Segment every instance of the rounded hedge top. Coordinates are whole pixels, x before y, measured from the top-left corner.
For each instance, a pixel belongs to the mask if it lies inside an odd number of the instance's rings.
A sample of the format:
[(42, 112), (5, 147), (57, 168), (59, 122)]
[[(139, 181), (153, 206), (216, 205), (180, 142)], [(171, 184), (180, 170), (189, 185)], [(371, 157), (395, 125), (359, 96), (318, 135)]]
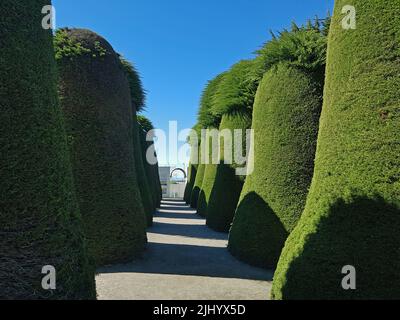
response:
[[(62, 29), (56, 36), (56, 50), (59, 54), (58, 60), (59, 82), (59, 94), (66, 124), (67, 131), (71, 145), (71, 159), (73, 164), (75, 183), (85, 227), (90, 252), (98, 266), (116, 262), (123, 262), (142, 252), (146, 243), (145, 216), (140, 195), (135, 168), (133, 131), (133, 116), (129, 84), (118, 56), (106, 40), (95, 33), (84, 29)], [(77, 47), (80, 52), (76, 52)]]
[(57, 60), (64, 58), (73, 58), (77, 56), (82, 56), (87, 55), (93, 58), (116, 54), (111, 45), (102, 37), (91, 30), (83, 29), (75, 29), (63, 28), (58, 30), (57, 30), (54, 37), (55, 53)]

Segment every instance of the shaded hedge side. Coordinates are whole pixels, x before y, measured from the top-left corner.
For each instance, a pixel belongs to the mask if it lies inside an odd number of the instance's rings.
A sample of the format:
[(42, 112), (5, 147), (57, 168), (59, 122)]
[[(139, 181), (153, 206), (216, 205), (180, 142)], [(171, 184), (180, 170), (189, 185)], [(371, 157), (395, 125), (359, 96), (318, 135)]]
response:
[(190, 204), (190, 202), (192, 191), (194, 186), (194, 182), (196, 177), (197, 172), (197, 168), (195, 164), (190, 163), (188, 169), (187, 184), (185, 190), (184, 197), (184, 201), (188, 204)]
[(152, 122), (146, 117), (142, 115), (138, 115), (138, 120), (140, 131), (142, 147), (142, 151), (145, 169), (151, 193), (151, 196), (154, 208), (154, 214), (156, 208), (160, 207), (162, 198), (162, 192), (158, 164), (152, 164), (148, 162), (147, 155), (148, 152), (154, 152), (154, 156), (157, 160), (157, 155), (155, 151), (155, 146), (152, 138), (151, 141), (147, 141), (149, 132), (154, 129)]
[[(207, 134), (205, 135), (206, 141), (204, 146), (208, 145), (209, 150), (203, 161), (205, 161), (204, 174), (202, 185), (199, 195), (197, 207), (197, 212), (201, 217), (206, 217), (209, 195), (204, 188), (203, 183), (204, 185), (207, 170), (211, 170), (207, 167), (214, 166), (212, 159), (213, 149), (218, 146), (213, 145), (212, 137), (208, 134), (213, 130), (219, 128), (221, 121), (221, 114), (213, 114), (213, 107), (215, 103), (215, 97), (217, 92), (227, 73), (222, 73), (209, 82), (203, 93), (201, 101), (201, 108), (200, 108), (198, 121), (202, 128), (207, 129)], [(213, 183), (209, 178), (207, 184)]]
[(275, 268), (287, 237), (296, 225), (303, 211), (313, 173), (316, 145), (322, 101), (322, 95), (323, 85), (306, 72), (290, 66), (285, 63), (272, 68), (264, 77), (258, 90), (254, 107), (252, 127), (255, 135), (254, 148), (254, 172), (247, 177), (236, 212), (230, 236), (229, 249), (232, 254), (248, 263), (267, 268)]
[(136, 176), (132, 119), (133, 118), (129, 85), (125, 74), (118, 57), (109, 43), (101, 37), (89, 30), (77, 29), (64, 29), (58, 31), (55, 40), (60, 79), (59, 84), (59, 91), (69, 139), (75, 182), (91, 255), (95, 260), (97, 266), (127, 261), (143, 252), (146, 241), (146, 226), (145, 215)]
[[(207, 217), (207, 225), (214, 230), (221, 232), (229, 232), (236, 208), (245, 179), (245, 176), (241, 176), (237, 175), (236, 170), (239, 166), (235, 161), (231, 164), (224, 164), (225, 158), (224, 159), (225, 149), (225, 141), (221, 137), (220, 146), (221, 161), (219, 165), (209, 165), (203, 183), (203, 191), (208, 198)], [(219, 131), (227, 130), (231, 131), (233, 136), (234, 130), (241, 131), (242, 137), (241, 149), (238, 151), (234, 143), (232, 154), (238, 153), (244, 156), (246, 155), (246, 130), (251, 128), (252, 118), (249, 112), (237, 112), (233, 114), (227, 114), (223, 116)], [(240, 164), (240, 167), (244, 167), (246, 164)]]
[(138, 116), (134, 115), (133, 125), (134, 135), (134, 143), (135, 153), (134, 151), (135, 158), (136, 170), (138, 178), (138, 183), (147, 221), (147, 226), (149, 227), (153, 225), (153, 219), (156, 208), (156, 204), (154, 201), (152, 194), (154, 192), (151, 187), (151, 182), (147, 174), (146, 165), (146, 155), (144, 152), (142, 142), (142, 129), (138, 122)]
[(198, 200), (201, 193), (202, 186), (205, 170), (206, 165), (205, 167), (204, 161), (200, 160), (202, 159), (205, 148), (204, 146), (205, 140), (202, 139), (200, 143), (199, 152), (198, 151), (200, 162), (199, 160), (199, 164), (197, 167), (197, 171), (193, 188), (191, 195), (191, 199), (190, 204), (193, 209), (197, 209), (198, 205)]
[[(213, 96), (213, 101), (211, 107), (212, 113), (216, 116), (223, 117), (219, 128), (220, 132), (226, 129), (230, 131), (233, 138), (234, 130), (241, 130), (243, 139), (242, 148), (246, 148), (246, 129), (251, 129), (251, 112), (256, 91), (262, 73), (263, 65), (254, 60), (243, 60), (234, 65), (229, 71), (224, 74)], [(242, 176), (237, 176), (235, 170), (237, 167), (236, 163), (230, 164), (224, 164), (224, 145), (221, 143), (221, 161), (219, 165), (212, 165), (208, 167), (204, 179), (204, 186), (203, 195), (204, 201), (207, 205), (206, 213), (208, 226), (215, 230), (223, 232), (228, 232), (230, 228), (236, 207), (245, 178)], [(234, 155), (236, 151), (241, 154), (245, 154), (245, 150), (233, 150)]]
[(122, 67), (127, 77), (129, 83), (131, 95), (133, 118), (133, 129), (134, 151), (136, 173), (143, 206), (146, 217), (148, 227), (152, 226), (153, 220), (153, 215), (155, 211), (155, 206), (152, 199), (151, 192), (145, 171), (142, 149), (139, 130), (138, 117), (137, 112), (143, 110), (145, 103), (145, 95), (139, 75), (133, 64), (121, 56), (119, 55)]
[[(337, 0), (330, 32), (327, 67), (327, 76), (317, 151), (315, 173), (304, 213), (299, 223), (287, 241), (280, 260), (273, 284), (272, 297), (276, 299), (400, 299), (400, 254), (399, 250), (400, 208), (400, 129), (400, 63), (400, 8), (396, 0), (383, 1), (361, 0)], [(341, 11), (344, 5), (354, 5), (357, 13), (357, 29), (344, 31), (341, 24), (343, 17)], [(343, 277), (342, 268), (347, 265), (355, 266), (357, 273), (357, 290), (343, 290), (341, 284)]]
[[(74, 188), (64, 125), (57, 95), (57, 79), (51, 31), (42, 29), (41, 24), (43, 16), (41, 12), (43, 6), (49, 5), (51, 1), (39, 0), (14, 1), (1, 0), (0, 5), (0, 103), (1, 107), (0, 148), (0, 299), (95, 299), (94, 269), (88, 262), (87, 251), (82, 230), (82, 223)], [(41, 268), (47, 265), (55, 266), (57, 274), (57, 291), (44, 291), (41, 285), (43, 276)]]

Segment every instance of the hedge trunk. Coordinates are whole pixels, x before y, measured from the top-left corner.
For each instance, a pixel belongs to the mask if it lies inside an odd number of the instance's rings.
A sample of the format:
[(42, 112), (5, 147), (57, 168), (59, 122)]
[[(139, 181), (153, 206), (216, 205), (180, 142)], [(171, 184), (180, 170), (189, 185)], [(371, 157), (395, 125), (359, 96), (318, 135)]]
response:
[(98, 266), (120, 262), (129, 261), (143, 251), (146, 243), (146, 221), (136, 175), (134, 152), (141, 152), (133, 149), (134, 144), (132, 120), (133, 118), (129, 85), (120, 61), (110, 44), (98, 35), (88, 30), (76, 29), (58, 31), (56, 38), (56, 51), (60, 76), (59, 87), (62, 107), (66, 121), (67, 132), (69, 136), (75, 182), (89, 245), (90, 253)]
[[(273, 299), (400, 299), (400, 233), (400, 143), (400, 63), (400, 7), (397, 0), (382, 1), (370, 0), (337, 0), (335, 7), (329, 41), (326, 84), (317, 153), (315, 173), (304, 213), (299, 223), (287, 241), (275, 277), (272, 294)], [(342, 28), (342, 9), (346, 4), (355, 6), (357, 20), (356, 29), (346, 30)], [(346, 275), (341, 273), (344, 266), (353, 266), (356, 270), (356, 290), (344, 290), (341, 283)]]
[[(50, 1), (40, 0), (13, 1), (2, 0), (0, 4), (0, 101), (1, 109), (0, 122), (0, 181), (0, 299), (95, 299), (94, 268), (89, 264), (82, 229), (82, 223), (74, 188), (64, 125), (57, 95), (57, 80), (51, 31), (42, 29), (42, 6), (50, 5)], [(46, 291), (42, 287), (42, 267), (52, 265), (56, 270), (57, 290)]]
[(313, 173), (314, 162), (322, 100), (323, 81), (313, 79), (312, 75), (281, 63), (275, 67), (266, 74), (258, 90), (254, 106), (253, 116), (254, 144), (254, 172), (247, 177), (236, 212), (230, 236), (229, 247), (231, 253), (240, 259), (257, 266), (268, 268), (275, 268), (287, 237), (296, 225), (303, 211)]

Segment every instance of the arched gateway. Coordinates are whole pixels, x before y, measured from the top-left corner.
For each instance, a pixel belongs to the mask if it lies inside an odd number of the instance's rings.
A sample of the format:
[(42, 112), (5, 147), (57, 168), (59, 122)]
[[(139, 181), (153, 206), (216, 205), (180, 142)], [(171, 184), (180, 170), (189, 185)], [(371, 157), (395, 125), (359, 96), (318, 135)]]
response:
[[(166, 166), (165, 167), (161, 166), (159, 169), (160, 174), (160, 178), (163, 192), (163, 198), (170, 198), (183, 199), (184, 193), (186, 187), (187, 179), (187, 174), (186, 170), (180, 167), (176, 167)], [(183, 177), (178, 178), (174, 176), (176, 172), (182, 173)]]

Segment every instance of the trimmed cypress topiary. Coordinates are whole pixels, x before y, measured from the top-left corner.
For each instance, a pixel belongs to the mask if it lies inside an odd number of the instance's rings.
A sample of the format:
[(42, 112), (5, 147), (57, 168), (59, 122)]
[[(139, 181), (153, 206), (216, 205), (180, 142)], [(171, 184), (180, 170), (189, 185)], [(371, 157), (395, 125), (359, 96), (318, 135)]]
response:
[(147, 164), (146, 155), (143, 149), (142, 141), (143, 137), (142, 129), (139, 124), (138, 121), (139, 116), (134, 115), (133, 128), (134, 126), (134, 136), (135, 156), (136, 170), (138, 177), (140, 191), (147, 219), (147, 225), (148, 227), (152, 226), (154, 214), (156, 209), (156, 205), (153, 198), (153, 193), (154, 191), (151, 187), (152, 184), (148, 176), (146, 166), (147, 168)]
[(203, 138), (207, 139), (203, 145), (204, 148), (208, 143), (208, 150), (202, 150), (202, 152), (209, 152), (201, 160), (205, 162), (204, 173), (201, 187), (199, 194), (197, 208), (197, 212), (201, 217), (206, 217), (207, 213), (207, 209), (210, 193), (209, 191), (211, 190), (214, 184), (214, 176), (206, 173), (218, 165), (212, 162), (213, 153), (219, 150), (213, 150), (219, 146), (214, 144), (216, 139), (218, 143), (218, 136), (213, 137), (212, 132), (213, 130), (218, 129), (221, 121), (221, 116), (213, 114), (212, 110), (216, 93), (220, 85), (224, 78), (226, 73), (222, 73), (208, 83), (208, 84), (202, 95), (201, 104), (198, 121), (201, 127), (207, 129), (207, 131)]
[(145, 171), (144, 162), (140, 137), (137, 112), (144, 110), (145, 100), (145, 96), (140, 77), (139, 77), (138, 73), (132, 64), (127, 60), (121, 56), (120, 57), (121, 63), (123, 67), (130, 86), (133, 111), (133, 129), (134, 151), (136, 173), (143, 206), (146, 216), (148, 228), (153, 224), (153, 217), (155, 210), (155, 206), (153, 203), (152, 195), (147, 177)]
[[(94, 268), (89, 264), (82, 229), (82, 223), (74, 188), (64, 125), (57, 95), (57, 80), (51, 31), (43, 29), (41, 23), (44, 16), (41, 12), (44, 5), (50, 5), (50, 1), (42, 0), (31, 0), (19, 1), (1, 0), (0, 5), (0, 103), (1, 107), (0, 146), (0, 177), (1, 181), (0, 194), (0, 299), (95, 299)], [(57, 290), (43, 290), (42, 285), (42, 268), (49, 265), (56, 269)]]
[[(229, 232), (235, 211), (245, 179), (245, 176), (237, 174), (236, 169), (240, 166), (234, 162), (230, 164), (225, 163), (224, 152), (225, 146), (223, 137), (220, 142), (221, 161), (219, 165), (208, 165), (203, 182), (203, 192), (208, 195), (207, 218), (207, 225), (214, 230), (221, 232)], [(246, 132), (251, 126), (252, 121), (251, 114), (246, 111), (223, 115), (220, 127), (220, 133), (227, 129), (233, 135), (235, 131), (240, 131), (243, 139), (241, 145), (233, 145), (232, 154), (238, 153), (242, 155), (246, 155)], [(242, 163), (240, 167), (244, 166)]]
[[(193, 209), (197, 209), (198, 205), (198, 201), (201, 191), (204, 176), (205, 170), (205, 165), (201, 160), (198, 162), (200, 162), (198, 166), (197, 167), (197, 171), (193, 188), (191, 195), (191, 199), (190, 204)], [(202, 158), (202, 154), (204, 149), (204, 145), (205, 141), (201, 140), (200, 142), (199, 153), (199, 159), (203, 159)]]
[[(400, 253), (399, 249), (400, 209), (400, 111), (399, 107), (400, 99), (400, 9), (398, 1), (337, 0), (330, 30), (326, 82), (314, 176), (305, 210), (297, 226), (287, 241), (279, 262), (273, 285), (272, 298), (277, 299), (400, 299)], [(342, 7), (350, 4), (355, 7), (357, 20), (356, 29), (345, 30), (342, 26)], [(342, 271), (348, 264), (356, 269), (356, 290), (343, 290), (342, 283), (345, 276)]]
[[(240, 259), (257, 266), (268, 268), (275, 268), (287, 237), (296, 225), (303, 211), (313, 173), (320, 114), (322, 106), (323, 83), (326, 51), (326, 37), (319, 30), (302, 28), (292, 32), (286, 32), (266, 45), (259, 56), (271, 69), (264, 77), (258, 89), (253, 111), (254, 149), (254, 171), (247, 177), (236, 212), (230, 235), (229, 246), (230, 252)], [(287, 55), (292, 49), (293, 55)]]
[(187, 178), (187, 182), (184, 194), (184, 199), (185, 203), (190, 204), (191, 193), (193, 189), (194, 181), (196, 176), (197, 170), (195, 165), (190, 162), (188, 168)]
[(160, 195), (160, 186), (158, 183), (159, 179), (158, 168), (158, 164), (154, 164), (150, 163), (151, 159), (147, 159), (147, 153), (154, 150), (154, 156), (156, 157), (153, 141), (147, 141), (147, 137), (149, 132), (154, 129), (152, 122), (147, 118), (142, 115), (138, 116), (138, 121), (140, 129), (141, 140), (144, 163), (145, 170), (151, 193), (151, 196), (154, 209), (160, 206), (161, 202)]
[(75, 182), (89, 245), (90, 252), (98, 266), (113, 263), (127, 261), (140, 254), (144, 249), (146, 241), (146, 221), (138, 186), (135, 166), (131, 98), (128, 81), (118, 56), (108, 42), (98, 35), (88, 30), (78, 29), (64, 29), (57, 32), (55, 40), (60, 79), (59, 86), (62, 107), (66, 121), (67, 132), (69, 136)]
[(199, 141), (200, 137), (199, 130), (199, 126), (197, 125), (192, 129), (191, 134), (188, 138), (188, 142), (191, 147), (190, 162), (188, 172), (188, 179), (187, 184), (185, 190), (184, 198), (185, 202), (189, 205), (191, 204), (191, 199), (192, 193), (194, 186), (198, 168), (199, 162)]
[[(157, 154), (155, 148), (153, 137), (148, 142), (149, 135), (154, 128), (153, 123), (147, 117), (140, 115), (138, 118), (139, 125), (141, 129), (142, 139), (142, 145), (145, 162), (145, 166), (147, 173), (150, 186), (150, 190), (152, 191), (152, 196), (154, 205), (157, 209), (161, 205), (162, 193), (161, 184), (157, 159)], [(154, 159), (156, 162), (155, 164), (148, 162), (154, 160), (150, 159), (147, 160), (147, 153), (150, 153), (154, 152)]]
[[(251, 128), (251, 112), (254, 99), (258, 84), (262, 74), (260, 66), (256, 60), (250, 60), (246, 61), (242, 61), (233, 66), (226, 74), (219, 85), (214, 97), (212, 106), (213, 114), (221, 116), (222, 120), (219, 129), (222, 136), (225, 130), (231, 135), (233, 144), (232, 157), (233, 163), (225, 163), (228, 159), (224, 158), (226, 141), (221, 136), (220, 147), (221, 160), (219, 165), (208, 166), (203, 189), (207, 203), (207, 225), (214, 230), (222, 232), (228, 232), (230, 228), (236, 207), (245, 178), (243, 175), (238, 175), (236, 171), (239, 165), (235, 160), (234, 154), (246, 156), (247, 138), (247, 130)], [(241, 145), (236, 144), (234, 140), (235, 131), (241, 132), (242, 138)], [(246, 164), (240, 164), (242, 168)]]

